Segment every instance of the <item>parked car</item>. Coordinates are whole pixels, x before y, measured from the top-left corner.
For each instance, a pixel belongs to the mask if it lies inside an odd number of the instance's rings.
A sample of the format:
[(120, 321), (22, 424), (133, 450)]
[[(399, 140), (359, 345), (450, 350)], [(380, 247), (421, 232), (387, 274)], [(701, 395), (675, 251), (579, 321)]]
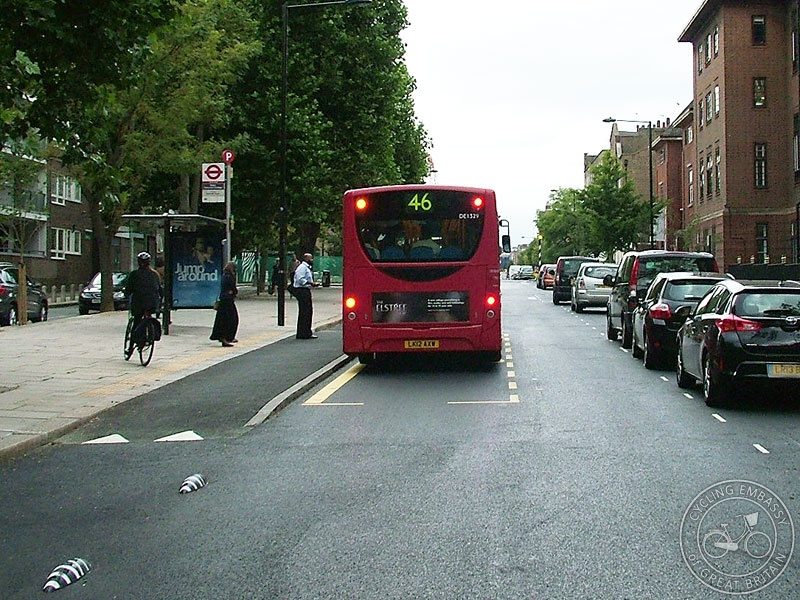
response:
[(552, 299), (554, 304), (558, 305), (562, 301), (570, 300), (571, 296), (571, 286), (581, 264), (588, 262), (597, 262), (596, 258), (577, 256), (562, 256), (557, 259), (555, 270), (555, 280), (553, 286), (553, 294)]
[(673, 365), (677, 352), (677, 333), (689, 314), (709, 289), (726, 276), (714, 273), (697, 275), (689, 273), (661, 273), (655, 277), (638, 306), (633, 312), (632, 341), (632, 353), (635, 358), (643, 358), (644, 366), (649, 369), (656, 368), (663, 364)]
[(728, 404), (737, 383), (749, 380), (758, 380), (770, 383), (797, 381), (800, 377), (800, 282), (778, 282), (722, 280), (706, 293), (678, 333), (678, 356), (676, 370), (677, 384), (683, 388), (692, 387), (696, 381), (702, 381), (705, 403), (710, 406), (723, 406)]
[(537, 281), (537, 287), (540, 289), (548, 289), (552, 288), (555, 278), (555, 264), (544, 264), (540, 268), (539, 277)]
[(608, 275), (615, 275), (618, 265), (611, 263), (588, 262), (581, 265), (574, 279), (571, 291), (571, 309), (575, 312), (581, 313), (585, 308), (597, 306), (606, 307), (611, 288), (602, 281)]
[[(13, 325), (17, 323), (19, 309), (18, 304), (19, 272), (17, 264), (0, 262), (0, 325)], [(27, 278), (27, 315), (29, 320), (37, 322), (47, 320), (49, 307), (47, 297), (44, 292), (41, 285)]]
[[(101, 299), (101, 273), (96, 273), (92, 279), (83, 288), (79, 296), (79, 302), (78, 306), (79, 314), (84, 315), (88, 314), (92, 310), (100, 311)], [(129, 273), (123, 272), (112, 272), (112, 278), (114, 289), (114, 306), (115, 310), (126, 310), (129, 305), (124, 293), (125, 284)]]
[(510, 265), (508, 268), (507, 275), (508, 273), (508, 279), (518, 279), (518, 275), (521, 267), (520, 265)]
[(632, 251), (625, 254), (620, 263), (615, 276), (607, 276), (603, 282), (612, 287), (607, 306), (607, 336), (609, 340), (616, 340), (620, 331), (622, 335), (622, 348), (632, 348), (632, 313), (638, 305), (638, 299), (643, 296), (657, 274), (665, 272), (688, 272), (693, 273), (718, 272), (717, 264), (712, 254), (703, 252), (685, 252), (654, 250)]
[(532, 265), (522, 265), (518, 273), (517, 278), (521, 280), (529, 280), (533, 278), (534, 272)]

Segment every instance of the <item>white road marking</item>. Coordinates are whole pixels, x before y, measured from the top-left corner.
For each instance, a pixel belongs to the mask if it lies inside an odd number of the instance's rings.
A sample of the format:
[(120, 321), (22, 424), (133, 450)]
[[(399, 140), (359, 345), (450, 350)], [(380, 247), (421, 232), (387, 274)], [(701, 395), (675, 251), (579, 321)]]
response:
[(517, 388), (517, 383), (512, 381), (513, 382), (508, 382), (509, 391), (510, 390), (516, 390)]
[(129, 443), (129, 440), (118, 434), (112, 434), (99, 438), (83, 442), (82, 444), (112, 444)]
[(515, 395), (511, 395), (510, 400), (496, 401), (448, 401), (447, 404), (450, 405), (499, 405), (514, 404), (519, 403), (519, 398)]
[(170, 442), (193, 441), (201, 441), (204, 439), (202, 437), (193, 431), (189, 430), (160, 438), (156, 439), (155, 442)]
[(515, 376), (515, 372), (511, 370), (510, 369), (507, 373), (508, 378), (514, 378)]
[(628, 350), (624, 348), (620, 348), (623, 352), (627, 353), (629, 352)]
[(765, 448), (759, 444), (753, 444), (753, 445), (757, 450), (763, 454), (769, 454), (770, 452)]
[(514, 367), (513, 362), (507, 361), (507, 368), (512, 368)]
[(720, 422), (722, 423), (726, 423), (728, 421), (718, 414), (714, 413), (711, 415)]
[(508, 353), (510, 354), (506, 354), (506, 360), (513, 360), (513, 358), (512, 354)]
[(593, 330), (597, 330), (597, 328), (596, 327), (592, 327)]
[(661, 376), (660, 379), (665, 382), (667, 382), (670, 380), (667, 377), (663, 376)]
[(687, 398), (690, 399), (694, 399), (694, 398), (691, 394), (687, 393), (682, 394)]

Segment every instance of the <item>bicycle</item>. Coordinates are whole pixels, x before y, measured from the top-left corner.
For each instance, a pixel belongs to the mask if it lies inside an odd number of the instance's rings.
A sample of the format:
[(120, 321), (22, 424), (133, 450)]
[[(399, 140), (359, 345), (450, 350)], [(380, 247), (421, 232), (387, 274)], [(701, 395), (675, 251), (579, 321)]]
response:
[(734, 552), (742, 550), (752, 558), (757, 559), (764, 559), (772, 551), (772, 541), (765, 533), (752, 530), (758, 524), (758, 512), (745, 515), (736, 515), (744, 520), (744, 528), (741, 534), (735, 539), (728, 533), (727, 523), (721, 523), (721, 529), (713, 529), (706, 534), (703, 539), (703, 548), (705, 553), (713, 559), (719, 559), (723, 557), (729, 552)]
[[(140, 362), (142, 366), (147, 366), (150, 362), (152, 358), (155, 342), (161, 337), (157, 334), (160, 329), (160, 325), (150, 312), (146, 311), (139, 325), (141, 333), (140, 337), (141, 339), (134, 344), (139, 354)], [(124, 360), (129, 360), (134, 350), (130, 342), (133, 334), (134, 316), (130, 315), (126, 329), (123, 352)]]

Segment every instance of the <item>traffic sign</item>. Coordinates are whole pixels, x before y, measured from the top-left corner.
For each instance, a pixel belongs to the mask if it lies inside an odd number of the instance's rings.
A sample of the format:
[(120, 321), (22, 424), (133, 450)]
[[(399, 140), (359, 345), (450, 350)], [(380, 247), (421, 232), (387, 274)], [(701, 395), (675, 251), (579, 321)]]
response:
[(221, 158), (224, 163), (228, 165), (232, 164), (236, 157), (234, 151), (230, 149), (226, 149), (222, 151)]
[(203, 163), (202, 168), (202, 183), (220, 183), (225, 181), (225, 163)]

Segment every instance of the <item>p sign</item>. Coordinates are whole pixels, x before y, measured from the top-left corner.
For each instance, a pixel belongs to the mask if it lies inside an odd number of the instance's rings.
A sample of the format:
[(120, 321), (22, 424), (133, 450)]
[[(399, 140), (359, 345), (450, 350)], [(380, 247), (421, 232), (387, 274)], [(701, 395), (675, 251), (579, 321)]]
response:
[(224, 163), (228, 165), (232, 164), (235, 159), (235, 154), (233, 150), (229, 149), (222, 150), (221, 158)]

